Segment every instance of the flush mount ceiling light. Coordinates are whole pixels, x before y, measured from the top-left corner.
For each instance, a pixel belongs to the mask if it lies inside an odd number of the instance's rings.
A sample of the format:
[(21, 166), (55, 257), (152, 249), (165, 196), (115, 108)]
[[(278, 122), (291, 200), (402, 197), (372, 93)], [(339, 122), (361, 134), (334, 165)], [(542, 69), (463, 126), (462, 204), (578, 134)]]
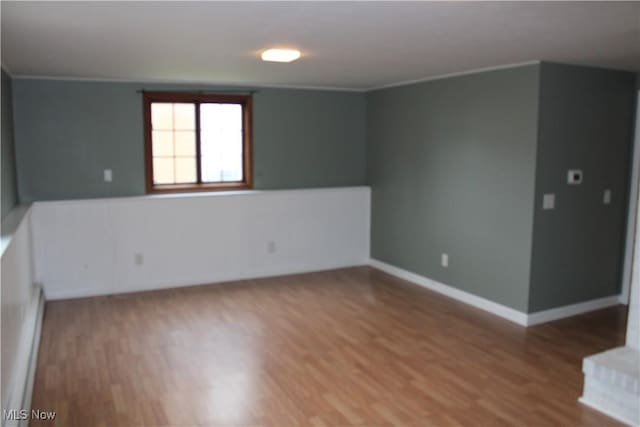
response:
[(291, 49), (269, 49), (262, 52), (261, 57), (263, 61), (276, 62), (284, 62), (286, 63), (291, 62), (299, 58), (301, 55), (300, 51)]

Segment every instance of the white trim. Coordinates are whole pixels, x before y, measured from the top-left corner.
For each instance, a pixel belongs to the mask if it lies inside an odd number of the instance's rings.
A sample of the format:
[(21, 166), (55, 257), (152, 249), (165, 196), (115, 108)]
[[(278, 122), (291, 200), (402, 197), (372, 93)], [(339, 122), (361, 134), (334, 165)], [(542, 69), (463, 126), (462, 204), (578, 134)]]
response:
[(618, 305), (620, 297), (618, 294), (610, 296), (578, 303), (540, 311), (528, 314), (528, 318), (527, 325), (530, 326), (552, 321), (602, 309), (613, 306)]
[(365, 88), (301, 85), (271, 84), (232, 82), (224, 82), (189, 80), (154, 79), (97, 78), (89, 77), (56, 76), (11, 74), (12, 78), (20, 79), (89, 82), (153, 84), (201, 85), (248, 89), (254, 88), (261, 89), (282, 89), (328, 91), (337, 91), (361, 93), (437, 80), (492, 71), (515, 68), (532, 65), (540, 64), (541, 60), (533, 60), (521, 62), (485, 67), (409, 80)]
[(367, 92), (409, 85), (431, 81), (455, 77), (492, 71), (508, 69), (540, 64), (541, 60), (534, 60), (522, 62), (479, 68), (459, 72), (455, 72), (411, 80), (404, 81), (367, 88), (365, 91)]
[(625, 287), (623, 282), (622, 290), (618, 297), (618, 303), (622, 305), (629, 305), (629, 295), (625, 295)]
[(145, 202), (151, 200), (182, 199), (216, 197), (224, 197), (272, 195), (277, 193), (298, 194), (307, 194), (311, 192), (322, 193), (320, 192), (333, 193), (363, 189), (369, 189), (372, 187), (365, 185), (359, 186), (347, 186), (327, 187), (305, 188), (281, 189), (258, 189), (211, 191), (183, 192), (175, 192), (144, 194), (127, 196), (103, 197), (93, 197), (70, 199), (56, 199), (36, 201), (32, 203), (34, 206), (55, 204), (60, 205), (85, 204), (87, 202), (132, 202), (136, 201)]
[(621, 422), (630, 426), (634, 426), (633, 422), (620, 416), (620, 414), (610, 411), (601, 406), (596, 403), (591, 401), (583, 396), (582, 396), (577, 399), (579, 403), (580, 403), (593, 409), (605, 414), (606, 415)]
[[(31, 400), (37, 360), (37, 354), (39, 346), (44, 309), (44, 295), (41, 288), (39, 288), (37, 297), (30, 308), (28, 313), (25, 318), (25, 322), (22, 329), (21, 339), (16, 359), (18, 365), (13, 373), (12, 384), (9, 390), (10, 395), (7, 400), (7, 407), (2, 409), (30, 409), (22, 406), (26, 404), (31, 404)], [(27, 425), (28, 421), (12, 420), (3, 420), (2, 426), (7, 427), (11, 427)]]
[(487, 299), (408, 271), (372, 258), (369, 262), (369, 266), (383, 271), (389, 274), (439, 293), (498, 316), (522, 326), (531, 326), (577, 315), (619, 304), (619, 295), (615, 295), (574, 304), (531, 313), (525, 313)]
[(639, 207), (640, 169), (640, 91), (638, 91), (636, 101), (636, 112), (635, 135), (632, 147), (633, 159), (631, 163), (631, 174), (629, 194), (624, 259), (622, 284), (620, 298), (620, 303), (627, 305), (629, 304), (634, 254), (636, 230), (637, 225), (637, 211)]
[(225, 82), (213, 81), (191, 80), (157, 79), (136, 79), (116, 78), (82, 77), (37, 75), (11, 74), (12, 79), (37, 80), (45, 80), (75, 82), (117, 83), (130, 84), (138, 84), (142, 85), (146, 84), (185, 85), (199, 85), (208, 86), (213, 89), (210, 90), (230, 88), (241, 90), (262, 89), (285, 89), (298, 90), (331, 91), (362, 93), (367, 92), (366, 88), (335, 87), (331, 86), (296, 85), (278, 84), (266, 84), (246, 82)]
[(460, 290), (449, 285), (443, 284), (428, 278), (391, 265), (375, 259), (370, 259), (369, 265), (392, 275), (452, 298), (501, 317), (522, 326), (527, 326), (527, 314), (470, 293)]
[[(35, 318), (35, 328), (31, 345), (31, 351), (29, 357), (29, 362), (27, 372), (27, 376), (25, 380), (25, 387), (23, 395), (22, 408), (29, 410), (31, 409), (32, 397), (35, 378), (40, 343), (45, 304), (44, 293), (40, 287), (37, 305), (37, 310)], [(18, 424), (22, 427), (28, 427), (29, 423), (29, 419), (23, 420)]]

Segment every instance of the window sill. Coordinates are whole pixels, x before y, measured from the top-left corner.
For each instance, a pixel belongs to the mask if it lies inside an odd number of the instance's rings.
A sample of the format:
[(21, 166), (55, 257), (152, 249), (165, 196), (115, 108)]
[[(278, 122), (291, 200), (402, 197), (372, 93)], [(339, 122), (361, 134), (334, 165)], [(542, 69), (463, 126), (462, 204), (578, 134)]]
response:
[(236, 190), (251, 190), (251, 185), (243, 182), (230, 182), (226, 183), (204, 184), (181, 184), (159, 185), (147, 188), (147, 193), (150, 194), (177, 193), (205, 192), (233, 191)]
[(68, 204), (85, 203), (89, 201), (104, 203), (135, 202), (142, 202), (152, 200), (179, 199), (187, 198), (232, 197), (271, 195), (281, 193), (299, 193), (322, 192), (333, 192), (352, 191), (355, 189), (370, 189), (369, 186), (364, 185), (362, 186), (344, 186), (330, 187), (267, 189), (248, 189), (205, 191), (165, 192), (159, 192), (139, 195), (121, 196), (92, 197), (69, 199), (57, 199), (41, 200), (34, 203), (39, 204), (46, 204), (50, 203), (63, 204)]

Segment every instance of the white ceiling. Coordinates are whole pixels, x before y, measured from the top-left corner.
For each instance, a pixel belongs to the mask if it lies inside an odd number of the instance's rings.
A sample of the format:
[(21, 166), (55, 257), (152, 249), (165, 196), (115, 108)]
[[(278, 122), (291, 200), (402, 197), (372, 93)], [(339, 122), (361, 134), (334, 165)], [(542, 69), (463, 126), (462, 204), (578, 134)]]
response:
[[(540, 59), (640, 71), (640, 2), (617, 3), (603, 2), (512, 3), (508, 2), (243, 2), (239, 3), (215, 2), (1, 2), (2, 62), (13, 75), (154, 81), (176, 81), (365, 89), (456, 72)], [(303, 58), (290, 64), (262, 63), (258, 52), (269, 47), (294, 47), (302, 50)]]

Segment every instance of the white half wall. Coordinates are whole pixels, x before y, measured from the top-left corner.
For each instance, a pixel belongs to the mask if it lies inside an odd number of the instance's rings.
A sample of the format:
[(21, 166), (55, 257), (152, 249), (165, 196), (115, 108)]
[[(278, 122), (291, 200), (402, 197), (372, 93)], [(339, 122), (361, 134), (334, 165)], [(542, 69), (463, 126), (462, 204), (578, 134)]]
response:
[(36, 280), (43, 285), (47, 299), (55, 299), (127, 292), (321, 270), (366, 264), (369, 256), (370, 190), (367, 186), (343, 188), (214, 193), (64, 201), (38, 202), (34, 205), (33, 218)]

